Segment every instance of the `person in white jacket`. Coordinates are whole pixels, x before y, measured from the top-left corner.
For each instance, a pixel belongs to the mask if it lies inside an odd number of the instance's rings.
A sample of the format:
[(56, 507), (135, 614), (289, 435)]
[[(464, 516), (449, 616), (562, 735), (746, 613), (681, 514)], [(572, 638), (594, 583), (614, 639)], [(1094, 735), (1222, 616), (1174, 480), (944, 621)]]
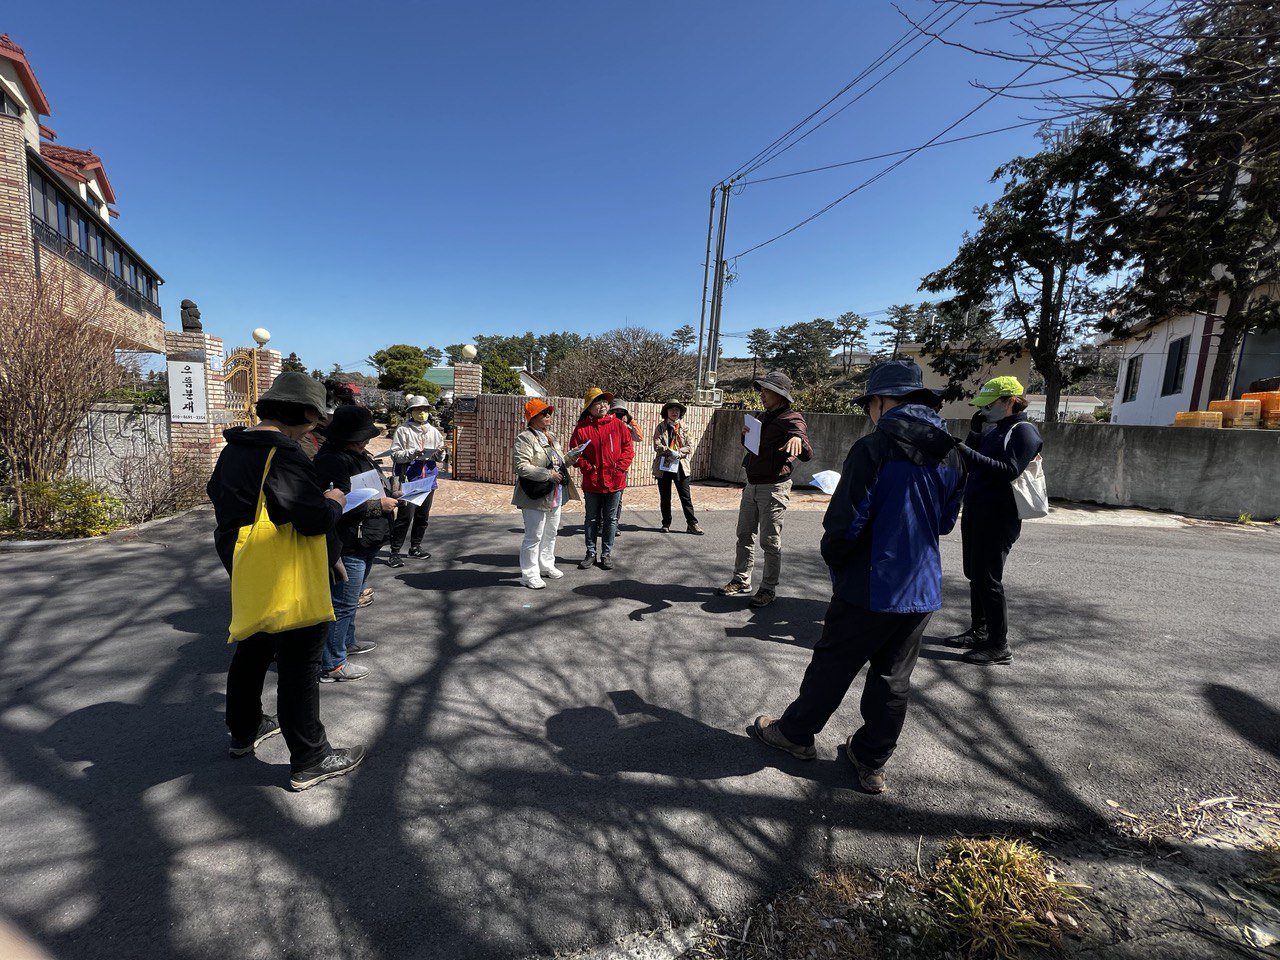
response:
[[(443, 437), (439, 430), (429, 422), (430, 404), (424, 396), (410, 395), (406, 400), (406, 421), (396, 429), (393, 437), (392, 454), (396, 475), (402, 482), (419, 479), (425, 474), (436, 469), (443, 443)], [(422, 543), (428, 524), (435, 490), (431, 491), (421, 505), (400, 501), (391, 535), (388, 566), (401, 568), (404, 564), (400, 552), (407, 536), (410, 543), (409, 558), (428, 559), (431, 555), (422, 549)]]

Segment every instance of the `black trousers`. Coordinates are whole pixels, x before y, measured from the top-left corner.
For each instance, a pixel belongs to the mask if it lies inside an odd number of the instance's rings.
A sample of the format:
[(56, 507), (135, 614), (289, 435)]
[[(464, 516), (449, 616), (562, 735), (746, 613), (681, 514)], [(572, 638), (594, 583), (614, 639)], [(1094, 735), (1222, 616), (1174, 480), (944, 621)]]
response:
[(431, 491), (420, 506), (409, 503), (402, 503), (398, 508), (396, 517), (392, 527), (390, 546), (390, 553), (398, 553), (408, 535), (411, 548), (420, 548), (428, 525), (435, 490)]
[(1008, 638), (1007, 604), (1002, 579), (1006, 560), (1021, 531), (1021, 520), (1017, 517), (1016, 508), (1004, 509), (965, 505), (961, 520), (963, 571), (970, 584), (971, 616), (972, 627), (987, 638), (983, 646), (1002, 648), (1007, 646)]
[(277, 665), (277, 712), (282, 734), (290, 751), (291, 769), (296, 772), (318, 763), (330, 750), (324, 727), (319, 718), (319, 681), (323, 646), (330, 626), (328, 622), (279, 633), (257, 633), (237, 643), (227, 677), (226, 721), (233, 738), (251, 740), (259, 728), (263, 714), (261, 700), (266, 674), (273, 658)]
[(693, 506), (688, 475), (682, 466), (676, 474), (661, 471), (657, 481), (659, 490), (662, 525), (670, 528), (672, 521), (672, 505), (671, 501), (672, 487), (676, 488), (686, 522), (691, 526), (697, 524), (697, 518)]
[(801, 684), (799, 694), (780, 719), (779, 729), (791, 742), (810, 746), (840, 705), (856, 676), (866, 664), (870, 664), (861, 700), (862, 726), (853, 734), (853, 753), (861, 764), (878, 769), (884, 766), (894, 751), (905, 720), (909, 698), (911, 676), (931, 613), (907, 614), (875, 612), (848, 603), (833, 596), (827, 611), (823, 630)]

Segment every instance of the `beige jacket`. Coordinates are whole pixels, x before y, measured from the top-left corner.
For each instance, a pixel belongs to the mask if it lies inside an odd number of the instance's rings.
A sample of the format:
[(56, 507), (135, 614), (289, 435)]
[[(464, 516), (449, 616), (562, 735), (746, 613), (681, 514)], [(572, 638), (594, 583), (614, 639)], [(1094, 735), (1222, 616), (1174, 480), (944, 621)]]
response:
[(692, 455), (692, 442), (687, 428), (680, 422), (680, 441), (676, 442), (674, 430), (669, 421), (662, 421), (655, 430), (653, 443), (656, 454), (652, 467), (653, 476), (660, 479), (664, 476), (676, 476), (660, 470), (660, 464), (665, 455), (673, 451), (680, 455), (681, 467), (687, 477), (689, 473), (689, 461)]
[[(526, 429), (517, 435), (512, 454), (512, 467), (518, 478), (540, 481), (548, 480), (552, 472), (551, 448), (555, 450), (561, 460), (566, 459), (555, 439), (551, 437), (549, 447), (547, 435)], [(536, 501), (526, 494), (517, 479), (513, 492), (512, 503), (520, 509), (533, 509), (549, 512), (554, 509), (554, 492)], [(581, 499), (577, 487), (566, 470), (563, 475), (566, 481), (560, 488), (561, 504), (568, 501)]]

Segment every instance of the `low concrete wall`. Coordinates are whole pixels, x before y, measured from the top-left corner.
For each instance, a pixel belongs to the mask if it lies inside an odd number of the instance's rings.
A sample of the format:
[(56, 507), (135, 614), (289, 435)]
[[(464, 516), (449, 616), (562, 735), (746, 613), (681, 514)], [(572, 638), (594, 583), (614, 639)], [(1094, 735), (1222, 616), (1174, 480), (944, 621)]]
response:
[(78, 429), (72, 446), (68, 468), (68, 476), (89, 481), (118, 496), (128, 498), (130, 491), (126, 479), (132, 471), (124, 466), (125, 461), (135, 458), (168, 458), (170, 436), (167, 410), (162, 407), (138, 407), (125, 403), (100, 403), (92, 406)]
[[(1059, 423), (1040, 426), (1045, 440), (1045, 465), (1050, 495), (1056, 499), (1116, 506), (1170, 510), (1181, 514), (1235, 520), (1242, 511), (1265, 520), (1280, 516), (1280, 432), (1255, 430), (1240, 431), (1102, 424)], [(817, 471), (840, 469), (851, 445), (871, 430), (868, 417), (816, 414), (806, 416), (814, 455), (809, 463), (797, 464), (794, 476), (797, 484), (807, 483)], [(743, 484), (740, 411), (719, 410), (712, 419), (711, 477)], [(965, 436), (969, 422), (952, 420), (948, 424), (954, 436)]]

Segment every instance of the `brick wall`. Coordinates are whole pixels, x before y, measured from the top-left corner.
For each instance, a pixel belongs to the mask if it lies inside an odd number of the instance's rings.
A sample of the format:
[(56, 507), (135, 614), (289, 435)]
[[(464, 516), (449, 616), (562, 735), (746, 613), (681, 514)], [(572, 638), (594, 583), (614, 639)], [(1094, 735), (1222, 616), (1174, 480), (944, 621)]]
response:
[[(515, 475), (511, 467), (511, 454), (516, 435), (526, 427), (523, 408), (527, 398), (520, 396), (480, 395), (477, 404), (477, 414), (469, 415), (469, 424), (459, 438), (457, 463), (466, 465), (466, 473), (457, 472), (459, 478), (514, 485)], [(660, 421), (661, 403), (631, 403), (629, 409), (644, 438), (639, 445), (627, 478), (628, 487), (657, 485), (652, 473), (654, 454), (652, 445), (654, 430)], [(710, 476), (712, 447), (711, 418), (714, 411), (710, 408), (690, 407), (684, 420), (684, 428), (694, 450), (688, 469), (691, 479), (703, 479)], [(546, 398), (554, 407), (551, 431), (565, 449), (582, 409), (582, 398)]]
[(21, 119), (0, 114), (0, 272), (10, 277), (26, 278), (33, 275), (34, 263), (29, 214), (30, 207), (27, 174), (26, 143)]
[(200, 332), (164, 331), (165, 352), (173, 357), (200, 352), (205, 354), (205, 384), (208, 406), (209, 422), (205, 424), (170, 423), (170, 443), (175, 452), (194, 454), (208, 461), (211, 469), (224, 444), (222, 432), (228, 425), (224, 384), (221, 375), (221, 360), (224, 348), (222, 338)]
[(266, 348), (259, 348), (256, 355), (257, 359), (258, 392), (259, 396), (268, 390), (276, 378), (282, 372), (282, 355), (280, 351)]
[[(460, 479), (479, 479), (477, 472), (478, 461), (476, 439), (479, 422), (479, 412), (466, 413), (455, 410), (456, 459), (453, 465), (453, 474)], [(455, 404), (460, 397), (475, 397), (481, 394), (483, 384), (480, 364), (468, 363), (456, 363), (454, 367), (454, 394)]]

